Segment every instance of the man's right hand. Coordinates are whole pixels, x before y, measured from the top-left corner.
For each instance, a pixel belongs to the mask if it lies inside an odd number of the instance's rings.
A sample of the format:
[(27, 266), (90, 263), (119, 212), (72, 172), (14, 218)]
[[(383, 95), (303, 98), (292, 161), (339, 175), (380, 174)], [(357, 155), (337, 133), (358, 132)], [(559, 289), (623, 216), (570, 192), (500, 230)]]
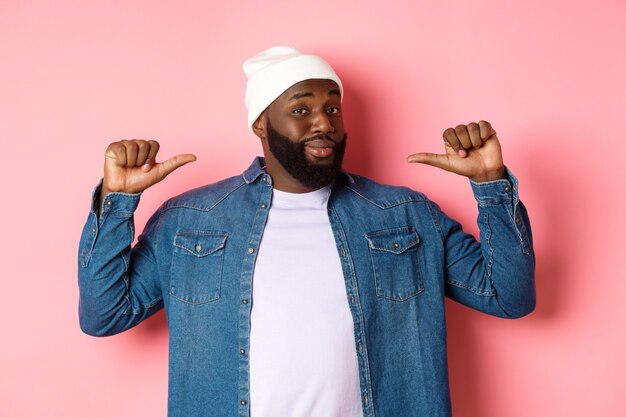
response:
[(178, 155), (157, 164), (155, 159), (159, 149), (159, 142), (152, 140), (123, 140), (110, 144), (105, 152), (104, 179), (99, 201), (102, 202), (105, 196), (111, 192), (138, 193), (159, 182), (172, 172), (183, 165), (196, 160), (196, 156), (192, 154), (184, 154)]

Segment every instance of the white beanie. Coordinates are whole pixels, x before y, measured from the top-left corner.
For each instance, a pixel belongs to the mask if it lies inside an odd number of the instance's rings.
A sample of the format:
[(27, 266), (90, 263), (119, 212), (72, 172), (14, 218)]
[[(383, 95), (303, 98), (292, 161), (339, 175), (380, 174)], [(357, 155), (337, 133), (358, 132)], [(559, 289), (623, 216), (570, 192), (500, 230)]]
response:
[(343, 88), (340, 79), (328, 63), (318, 56), (305, 54), (293, 48), (284, 46), (277, 46), (266, 50), (245, 61), (243, 65), (244, 74), (248, 77), (245, 98), (245, 104), (248, 110), (248, 126), (251, 130), (252, 126), (261, 113), (277, 98), (290, 87), (301, 81), (312, 79), (328, 79), (336, 82), (339, 87), (342, 99), (343, 97)]

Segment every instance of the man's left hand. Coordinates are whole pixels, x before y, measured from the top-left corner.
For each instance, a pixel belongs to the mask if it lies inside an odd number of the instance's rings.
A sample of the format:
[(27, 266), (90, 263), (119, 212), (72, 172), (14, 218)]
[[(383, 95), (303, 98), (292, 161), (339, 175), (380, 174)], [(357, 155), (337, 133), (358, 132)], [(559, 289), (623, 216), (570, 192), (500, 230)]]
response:
[(426, 164), (465, 176), (476, 182), (492, 181), (505, 178), (505, 172), (500, 144), (495, 131), (489, 122), (481, 121), (477, 123), (470, 123), (466, 125), (459, 125), (454, 128), (449, 128), (444, 131), (443, 136), (446, 154), (418, 153), (411, 155), (407, 158), (407, 162), (416, 162)]

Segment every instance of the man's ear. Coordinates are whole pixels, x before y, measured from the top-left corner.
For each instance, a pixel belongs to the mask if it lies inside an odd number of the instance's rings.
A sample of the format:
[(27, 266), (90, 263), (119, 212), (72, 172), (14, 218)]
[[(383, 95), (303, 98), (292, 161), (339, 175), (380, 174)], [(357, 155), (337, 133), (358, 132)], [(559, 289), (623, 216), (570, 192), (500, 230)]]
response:
[(259, 116), (253, 124), (252, 129), (256, 136), (257, 136), (261, 139), (265, 139), (266, 137), (266, 122), (265, 111), (264, 110)]

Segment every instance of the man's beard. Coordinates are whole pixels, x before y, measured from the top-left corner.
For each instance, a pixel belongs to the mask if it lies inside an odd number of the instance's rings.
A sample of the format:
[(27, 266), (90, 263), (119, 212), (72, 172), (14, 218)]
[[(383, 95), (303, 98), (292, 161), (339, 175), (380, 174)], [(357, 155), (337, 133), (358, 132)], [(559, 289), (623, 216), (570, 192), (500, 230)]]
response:
[(300, 183), (308, 188), (317, 189), (332, 184), (340, 172), (348, 134), (344, 134), (343, 140), (339, 142), (335, 142), (333, 159), (330, 164), (316, 164), (308, 160), (305, 151), (306, 143), (312, 140), (319, 139), (324, 139), (333, 140), (327, 135), (321, 134), (296, 142), (282, 135), (272, 128), (268, 117), (266, 120), (267, 138), (270, 151), (286, 171), (295, 179)]

